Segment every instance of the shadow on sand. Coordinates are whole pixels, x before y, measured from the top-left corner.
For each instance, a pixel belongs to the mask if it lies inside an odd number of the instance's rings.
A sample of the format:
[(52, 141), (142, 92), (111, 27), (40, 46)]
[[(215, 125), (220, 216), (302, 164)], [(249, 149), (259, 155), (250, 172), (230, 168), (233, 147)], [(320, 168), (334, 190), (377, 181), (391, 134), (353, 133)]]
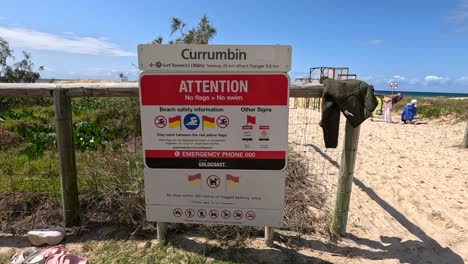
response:
[[(352, 234), (347, 234), (347, 237), (357, 243), (379, 251), (378, 252), (352, 247), (345, 247), (333, 246), (331, 252), (335, 253), (339, 253), (344, 256), (381, 260), (388, 259), (397, 259), (403, 263), (439, 263), (464, 264), (462, 257), (455, 253), (449, 248), (444, 248), (436, 241), (429, 236), (419, 227), (413, 223), (401, 213), (375, 193), (372, 189), (368, 187), (361, 181), (354, 176), (353, 183), (363, 191), (383, 209), (389, 214), (405, 228), (420, 240), (410, 240), (402, 242), (402, 239), (397, 237), (387, 237), (381, 236), (379, 241), (375, 241), (364, 238), (357, 237)], [(301, 239), (300, 243), (313, 249), (320, 250), (328, 248), (320, 242)], [(307, 144), (335, 167), (339, 168), (339, 164), (318, 147), (312, 144)], [(298, 238), (291, 238), (292, 241)]]

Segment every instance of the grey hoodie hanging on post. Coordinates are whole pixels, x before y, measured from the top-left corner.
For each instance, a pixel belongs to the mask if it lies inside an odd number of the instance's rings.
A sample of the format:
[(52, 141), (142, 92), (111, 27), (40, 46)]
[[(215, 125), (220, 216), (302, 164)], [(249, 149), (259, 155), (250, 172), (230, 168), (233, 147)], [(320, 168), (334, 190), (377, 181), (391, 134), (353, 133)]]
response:
[(375, 98), (373, 86), (359, 80), (336, 80), (325, 77), (321, 77), (319, 82), (324, 85), (324, 88), (322, 98), (322, 118), (319, 124), (323, 130), (325, 145), (326, 148), (336, 148), (338, 143), (339, 126), (340, 116), (340, 111), (342, 112), (353, 127), (357, 127), (371, 115), (378, 103), (376, 98)]

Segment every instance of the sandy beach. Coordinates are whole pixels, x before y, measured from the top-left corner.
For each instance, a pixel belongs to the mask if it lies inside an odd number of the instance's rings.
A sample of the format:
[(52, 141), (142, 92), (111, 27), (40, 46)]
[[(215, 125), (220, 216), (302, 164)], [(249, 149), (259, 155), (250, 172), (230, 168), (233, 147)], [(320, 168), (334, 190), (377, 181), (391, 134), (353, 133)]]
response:
[[(347, 237), (341, 240), (328, 252), (316, 252), (327, 247), (317, 247), (317, 237), (305, 241), (301, 253), (335, 263), (468, 263), (468, 149), (461, 148), (466, 123), (446, 120), (418, 120), (420, 125), (404, 125), (400, 123), (385, 123), (380, 116), (373, 121), (367, 120), (361, 126), (355, 175), (351, 198)], [(321, 144), (321, 130), (314, 142)], [(318, 113), (314, 111), (310, 114), (319, 120)], [(340, 137), (342, 137), (344, 124), (342, 124)], [(395, 113), (393, 120), (400, 120)]]
[(461, 263), (460, 258), (468, 262), (468, 193), (468, 149), (461, 149), (465, 123), (451, 124), (447, 122), (430, 121), (425, 124), (415, 125), (390, 124), (382, 122), (367, 122), (362, 127), (353, 189), (349, 231), (354, 235), (364, 239), (357, 244), (370, 238), (378, 245), (377, 249), (387, 251), (381, 256), (399, 259), (401, 262), (430, 261), (434, 263)]

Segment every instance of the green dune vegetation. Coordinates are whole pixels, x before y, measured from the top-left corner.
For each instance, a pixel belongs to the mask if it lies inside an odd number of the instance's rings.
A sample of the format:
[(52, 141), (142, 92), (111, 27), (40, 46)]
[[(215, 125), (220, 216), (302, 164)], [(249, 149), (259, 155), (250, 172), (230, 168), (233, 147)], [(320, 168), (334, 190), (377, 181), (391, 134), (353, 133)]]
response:
[[(418, 112), (417, 114), (419, 118), (429, 118), (431, 119), (443, 117), (449, 117), (454, 118), (454, 121), (463, 121), (467, 117), (468, 113), (468, 98), (448, 98), (444, 97), (426, 98), (418, 98)], [(411, 98), (405, 98), (396, 105), (394, 112), (400, 113), (404, 106), (411, 101)]]

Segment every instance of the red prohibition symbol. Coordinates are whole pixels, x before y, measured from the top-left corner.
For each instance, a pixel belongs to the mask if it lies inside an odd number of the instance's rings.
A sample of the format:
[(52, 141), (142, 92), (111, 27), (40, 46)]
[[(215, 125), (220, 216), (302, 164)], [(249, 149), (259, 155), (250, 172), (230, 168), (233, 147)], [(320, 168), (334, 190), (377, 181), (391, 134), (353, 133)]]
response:
[(242, 211), (238, 210), (235, 210), (233, 214), (235, 219), (239, 220), (242, 219), (243, 215)]
[(173, 215), (176, 217), (180, 217), (184, 214), (183, 213), (182, 209), (178, 208), (174, 208), (176, 209), (173, 209)]
[(221, 214), (222, 214), (222, 218), (227, 219), (229, 219), (231, 216), (231, 212), (228, 210), (223, 210)]
[(213, 209), (209, 211), (209, 217), (212, 219), (217, 219), (219, 215), (219, 212), (217, 210)]
[(221, 181), (219, 177), (215, 175), (209, 175), (211, 176), (207, 177), (206, 182), (208, 186), (208, 187), (212, 188), (216, 188), (220, 186)]
[(229, 123), (229, 118), (226, 116), (222, 115), (217, 118), (216, 122), (218, 126), (218, 127), (223, 128), (224, 128), (228, 127)]
[(166, 127), (167, 123), (167, 119), (163, 116), (159, 115), (155, 117), (154, 122), (156, 126), (156, 127), (161, 128), (162, 128)]
[(185, 213), (186, 217), (191, 218), (195, 215), (195, 213), (193, 209), (189, 208), (185, 210)]
[(246, 219), (251, 220), (255, 219), (256, 218), (256, 214), (252, 211), (247, 211), (245, 215)]
[(204, 209), (201, 209), (197, 210), (197, 216), (200, 218), (205, 218), (207, 215), (206, 211)]

